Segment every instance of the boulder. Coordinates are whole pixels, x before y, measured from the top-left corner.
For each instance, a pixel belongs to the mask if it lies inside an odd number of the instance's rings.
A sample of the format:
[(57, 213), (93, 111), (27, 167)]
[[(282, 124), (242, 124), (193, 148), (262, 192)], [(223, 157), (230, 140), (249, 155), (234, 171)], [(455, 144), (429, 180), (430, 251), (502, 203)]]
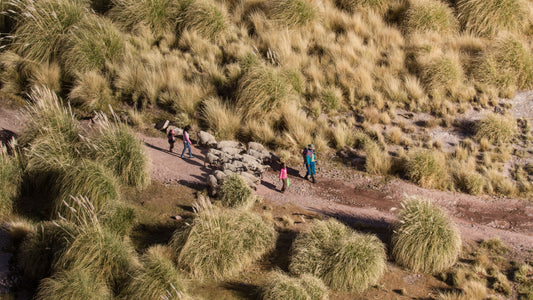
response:
[(155, 124), (155, 128), (162, 131), (166, 130), (170, 123), (170, 121), (168, 120), (164, 120), (162, 121), (161, 121)]
[(230, 155), (237, 155), (241, 153), (242, 151), (241, 149), (233, 147), (224, 147), (220, 149), (222, 150), (221, 151)]
[(261, 152), (265, 150), (264, 146), (262, 144), (255, 142), (249, 142), (248, 145), (248, 150), (252, 149), (253, 150), (259, 152)]
[(204, 131), (199, 131), (197, 134), (198, 139), (198, 143), (201, 145), (205, 145), (211, 147), (212, 147), (216, 146), (217, 142), (214, 136)]
[(235, 141), (232, 141), (228, 140), (226, 141), (220, 141), (218, 142), (216, 147), (217, 149), (228, 148), (242, 148), (241, 144), (239, 142)]

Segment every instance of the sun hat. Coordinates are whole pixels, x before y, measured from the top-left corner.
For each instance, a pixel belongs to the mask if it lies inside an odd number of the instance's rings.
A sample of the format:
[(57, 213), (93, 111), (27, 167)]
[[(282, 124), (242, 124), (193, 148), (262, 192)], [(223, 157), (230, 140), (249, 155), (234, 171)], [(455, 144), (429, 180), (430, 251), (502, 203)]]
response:
[(314, 150), (315, 148), (313, 144), (309, 144), (308, 147), (309, 149)]

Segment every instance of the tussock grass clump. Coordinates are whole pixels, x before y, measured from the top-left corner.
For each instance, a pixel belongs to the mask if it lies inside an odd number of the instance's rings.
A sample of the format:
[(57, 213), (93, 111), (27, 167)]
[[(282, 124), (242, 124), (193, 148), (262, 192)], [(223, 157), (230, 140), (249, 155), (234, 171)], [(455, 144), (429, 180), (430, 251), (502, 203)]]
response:
[(280, 299), (323, 300), (328, 299), (328, 289), (321, 280), (309, 274), (306, 274), (299, 278), (290, 277), (281, 272), (277, 271), (270, 274), (268, 282), (265, 286), (262, 287), (262, 299)]
[(122, 27), (127, 30), (131, 30), (137, 25), (148, 25), (152, 31), (157, 34), (162, 34), (168, 32), (172, 32), (175, 28), (179, 11), (179, 1), (169, 0), (113, 0), (114, 6), (109, 12), (110, 17)]
[(435, 206), (429, 201), (416, 198), (411, 198), (402, 203), (403, 208), (399, 216), (399, 221), (392, 237), (392, 254), (396, 262), (416, 272), (423, 272), (434, 273), (442, 271), (452, 266), (456, 261), (461, 248), (461, 238), (458, 230), (455, 225), (439, 208)]
[(343, 123), (339, 123), (339, 124), (335, 126), (330, 129), (331, 133), (329, 136), (330, 136), (332, 144), (334, 145), (337, 150), (339, 150), (343, 148), (348, 145), (348, 146), (353, 144), (355, 139), (352, 131), (347, 124)]
[(518, 132), (515, 119), (509, 115), (503, 116), (492, 113), (489, 113), (488, 115), (479, 121), (475, 128), (475, 138), (479, 141), (484, 138), (485, 138), (492, 143), (503, 144), (511, 142), (517, 134)]
[(446, 4), (438, 0), (417, 0), (412, 2), (406, 12), (405, 18), (403, 22), (404, 29), (406, 33), (433, 31), (440, 33), (453, 33), (457, 31), (458, 27), (458, 22), (453, 13), (452, 9)]
[(132, 130), (125, 124), (118, 122), (111, 122), (102, 114), (99, 123), (99, 135), (94, 138), (95, 151), (94, 156), (104, 165), (111, 169), (119, 177), (121, 181), (129, 185), (142, 189), (148, 186), (150, 182), (149, 170), (150, 166), (148, 157), (142, 143)]
[(463, 284), (461, 288), (462, 292), (443, 293), (439, 293), (437, 297), (438, 300), (481, 300), (485, 299), (488, 293), (487, 287), (486, 287), (485, 283), (476, 280), (472, 280)]
[(469, 32), (482, 36), (492, 36), (501, 31), (519, 32), (524, 28), (528, 14), (527, 9), (527, 4), (521, 0), (459, 0), (456, 4), (459, 19), (464, 29)]
[(364, 144), (364, 149), (366, 153), (365, 165), (365, 169), (368, 173), (378, 175), (387, 175), (392, 166), (391, 159), (387, 151), (382, 150), (376, 142), (372, 141)]
[(176, 297), (174, 299), (182, 299), (184, 296), (184, 287), (182, 277), (174, 265), (172, 259), (172, 250), (169, 246), (156, 245), (149, 248), (141, 258), (142, 268), (138, 273), (121, 292), (121, 296), (126, 299), (154, 299), (161, 298), (169, 294)]
[(73, 75), (77, 72), (98, 71), (103, 69), (106, 62), (112, 62), (121, 59), (125, 49), (125, 44), (122, 35), (112, 22), (105, 18), (94, 15), (87, 15), (81, 22), (72, 29), (72, 33), (68, 38), (66, 49), (62, 55), (62, 60), (65, 67), (64, 70)]
[(426, 88), (433, 94), (437, 95), (445, 91), (453, 91), (464, 79), (464, 73), (459, 59), (456, 53), (450, 53), (444, 54), (439, 54), (429, 55), (420, 60), (420, 65), (421, 77)]
[(124, 237), (129, 235), (136, 221), (136, 215), (134, 207), (128, 204), (121, 201), (109, 201), (106, 205), (101, 211), (99, 215), (99, 222), (103, 227)]
[(32, 79), (38, 68), (38, 64), (33, 60), (23, 57), (12, 51), (5, 51), (0, 54), (1, 76), (0, 80), (2, 84), (1, 91), (10, 94), (20, 94), (27, 90), (32, 84)]
[(384, 246), (375, 236), (357, 233), (334, 219), (319, 221), (308, 231), (298, 235), (293, 244), (291, 252), (291, 260), (289, 268), (292, 273), (299, 274), (309, 273), (321, 278), (327, 285), (336, 290), (357, 291), (362, 291), (379, 281), (385, 270), (386, 255)]
[(245, 118), (249, 118), (272, 111), (283, 103), (287, 102), (292, 90), (290, 85), (278, 69), (272, 67), (260, 66), (252, 67), (241, 78), (238, 90), (237, 109)]
[(85, 299), (106, 300), (112, 298), (112, 292), (101, 276), (98, 276), (94, 274), (89, 270), (81, 268), (76, 268), (57, 272), (50, 277), (42, 280), (39, 285), (35, 299), (45, 300), (60, 299)]
[(54, 270), (58, 271), (79, 268), (87, 270), (95, 276), (102, 276), (107, 284), (117, 291), (123, 285), (140, 265), (134, 249), (128, 239), (124, 239), (117, 234), (103, 228), (97, 224), (92, 224), (83, 227), (83, 231), (73, 240), (68, 249), (66, 249), (53, 265)]
[(317, 8), (311, 2), (304, 0), (275, 0), (270, 2), (271, 7), (269, 12), (272, 19), (275, 20), (281, 24), (289, 27), (294, 26), (300, 26), (308, 24), (314, 21), (318, 14)]
[(389, 5), (389, 1), (385, 0), (335, 0), (334, 2), (335, 6), (350, 13), (354, 12), (359, 8), (369, 8), (374, 10), (377, 12), (381, 13), (385, 12)]
[(190, 229), (185, 232), (176, 231), (171, 242), (174, 249), (181, 249), (177, 255), (178, 266), (183, 268), (196, 278), (207, 277), (220, 279), (231, 275), (241, 270), (273, 248), (277, 234), (272, 226), (267, 224), (258, 216), (250, 212), (234, 210), (226, 210), (209, 208), (201, 211), (195, 219)]
[(203, 102), (201, 111), (204, 119), (217, 138), (225, 140), (228, 139), (233, 139), (240, 129), (241, 123), (240, 117), (233, 109), (218, 98), (214, 97), (210, 97)]
[(196, 31), (205, 38), (216, 40), (222, 38), (222, 37), (229, 27), (229, 18), (227, 14), (226, 8), (211, 1), (201, 0), (194, 0), (185, 5), (182, 11), (180, 11), (178, 18), (178, 26), (181, 31), (188, 29)]
[(12, 4), (18, 12), (13, 15), (18, 24), (15, 33), (14, 47), (16, 51), (26, 57), (40, 62), (44, 62), (58, 60), (70, 35), (70, 32), (89, 12), (86, 6), (87, 1), (79, 0), (74, 1), (68, 0), (46, 0), (38, 1), (12, 0)]
[[(73, 220), (77, 217), (77, 212), (72, 210), (70, 207), (77, 209), (77, 203), (72, 196), (76, 197), (80, 196), (87, 197), (96, 211), (102, 210), (106, 203), (119, 198), (119, 184), (113, 173), (102, 165), (89, 160), (84, 160), (78, 165), (66, 168), (65, 172), (58, 180), (58, 196), (55, 202), (52, 217), (60, 216), (69, 220)], [(64, 203), (67, 203), (69, 207), (65, 206)]]
[(26, 236), (20, 245), (17, 255), (17, 263), (25, 278), (31, 281), (36, 281), (41, 279), (50, 275), (51, 267), (74, 240), (78, 232), (77, 226), (73, 223), (66, 221), (42, 222), (34, 226), (34, 230)]
[(254, 203), (255, 199), (253, 193), (244, 180), (240, 175), (235, 174), (225, 178), (220, 190), (221, 198), (223, 205), (227, 207), (248, 207)]
[(17, 152), (14, 152), (14, 155), (9, 155), (6, 147), (0, 144), (0, 217), (6, 217), (12, 213), (13, 205), (13, 201), (16, 200), (20, 192), (20, 187), (22, 180), (22, 163)]
[(415, 150), (409, 154), (409, 157), (406, 166), (407, 178), (424, 187), (438, 187), (443, 185), (446, 175), (446, 167), (444, 157), (438, 152), (426, 150)]
[(529, 49), (524, 44), (520, 38), (514, 35), (508, 34), (501, 34), (486, 50), (474, 70), (474, 78), (480, 82), (498, 87), (504, 88), (521, 89), (533, 87), (533, 58)]
[(471, 169), (467, 168), (465, 169), (461, 169), (455, 170), (452, 174), (455, 186), (460, 190), (468, 194), (477, 195), (483, 192), (484, 184), (485, 184), (485, 180), (481, 174)]
[(108, 83), (108, 80), (97, 71), (91, 71), (78, 75), (70, 92), (68, 98), (73, 105), (81, 107), (87, 111), (109, 111), (109, 105), (114, 103), (113, 93)]

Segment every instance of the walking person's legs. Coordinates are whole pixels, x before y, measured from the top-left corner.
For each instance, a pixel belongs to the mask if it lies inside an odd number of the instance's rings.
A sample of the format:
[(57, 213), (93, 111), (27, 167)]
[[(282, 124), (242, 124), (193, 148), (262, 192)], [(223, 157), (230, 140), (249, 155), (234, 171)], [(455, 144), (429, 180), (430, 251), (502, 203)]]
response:
[(313, 183), (317, 182), (315, 180), (315, 163), (313, 162), (310, 163), (310, 168), (312, 181)]
[(189, 156), (189, 158), (193, 158), (193, 156), (191, 152), (191, 146), (188, 142), (187, 145)]
[(186, 151), (187, 147), (187, 143), (185, 141), (183, 144), (183, 149), (181, 154), (181, 158), (184, 158), (184, 155)]
[(305, 165), (306, 167), (306, 174), (304, 178), (305, 178), (307, 181), (310, 174), (311, 176), (311, 172), (309, 164), (306, 163)]
[(282, 179), (282, 185), (281, 192), (284, 192), (286, 189), (286, 179)]

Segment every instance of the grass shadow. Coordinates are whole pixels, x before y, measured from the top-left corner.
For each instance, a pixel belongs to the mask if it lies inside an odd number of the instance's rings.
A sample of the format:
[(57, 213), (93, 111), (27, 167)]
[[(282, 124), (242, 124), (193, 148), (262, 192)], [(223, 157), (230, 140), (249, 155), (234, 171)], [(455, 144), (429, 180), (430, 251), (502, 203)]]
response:
[(239, 296), (245, 299), (260, 299), (260, 294), (261, 290), (259, 286), (252, 284), (248, 284), (241, 282), (234, 281), (230, 281), (228, 282), (224, 282), (221, 286), (226, 289), (229, 290), (236, 292)]
[(286, 272), (290, 271), (289, 270), (290, 258), (290, 252), (293, 242), (297, 236), (297, 232), (293, 230), (281, 230), (276, 241), (275, 248), (269, 256), (269, 260), (271, 264), (273, 269), (280, 269)]
[(136, 249), (142, 252), (148, 248), (153, 245), (160, 244), (167, 244), (170, 240), (175, 230), (185, 227), (185, 222), (179, 222), (173, 221), (171, 222), (160, 223), (146, 224), (142, 223), (135, 226), (132, 230), (131, 239), (134, 244)]

